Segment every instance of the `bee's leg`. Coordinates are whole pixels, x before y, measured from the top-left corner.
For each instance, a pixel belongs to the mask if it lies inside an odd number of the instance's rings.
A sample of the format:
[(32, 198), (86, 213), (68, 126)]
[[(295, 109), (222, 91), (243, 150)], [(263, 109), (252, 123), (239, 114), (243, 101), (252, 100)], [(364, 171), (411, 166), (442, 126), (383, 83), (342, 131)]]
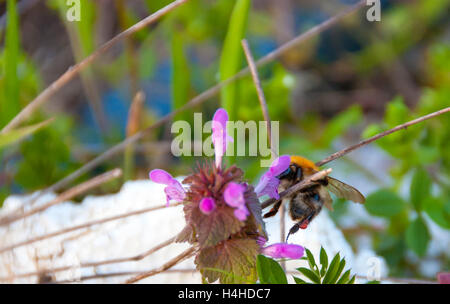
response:
[(268, 213), (264, 214), (264, 216), (262, 217), (266, 218), (274, 216), (278, 211), (282, 203), (282, 201), (278, 201), (280, 202), (277, 202), (274, 206)]
[(286, 244), (290, 235), (295, 233), (299, 230), (300, 226), (299, 223), (297, 223), (293, 225), (289, 231), (289, 232), (286, 238)]
[(311, 221), (312, 219), (317, 213), (316, 211), (312, 210), (310, 214), (302, 221), (299, 223), (299, 227), (302, 229), (306, 229)]

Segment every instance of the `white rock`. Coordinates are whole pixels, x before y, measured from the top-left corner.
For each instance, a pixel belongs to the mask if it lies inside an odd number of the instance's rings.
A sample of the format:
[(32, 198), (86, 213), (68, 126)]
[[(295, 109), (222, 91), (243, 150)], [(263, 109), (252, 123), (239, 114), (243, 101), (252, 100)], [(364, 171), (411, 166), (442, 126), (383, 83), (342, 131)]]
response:
[[(92, 262), (132, 256), (142, 253), (177, 234), (185, 225), (182, 207), (178, 206), (121, 219), (38, 242), (0, 254), (0, 277), (4, 278), (9, 276), (73, 265), (73, 269), (55, 273), (55, 281), (76, 280), (83, 276), (115, 272), (139, 272), (157, 268), (189, 247), (189, 244), (172, 244), (140, 261), (136, 261), (99, 266), (95, 269), (79, 267), (81, 263)], [(116, 194), (96, 197), (88, 197), (80, 204), (66, 202), (52, 207), (41, 213), (19, 221), (7, 227), (0, 227), (0, 248), (41, 235), (88, 222), (132, 211), (165, 204), (164, 186), (148, 181), (134, 181), (125, 183), (120, 192)], [(291, 236), (289, 242), (303, 245), (312, 251), (319, 262), (319, 247), (323, 246), (331, 257), (338, 252), (346, 259), (346, 269), (351, 268), (354, 273), (366, 275), (370, 269), (369, 260), (374, 257), (380, 261), (380, 274), (385, 275), (387, 270), (383, 259), (375, 255), (369, 246), (362, 248), (356, 255), (325, 209), (311, 224), (307, 230), (302, 230)], [(201, 283), (201, 278), (198, 272), (167, 272), (146, 279), (140, 282), (147, 283)], [(31, 196), (11, 196), (5, 201), (4, 206), (0, 211), (0, 217), (24, 205), (29, 209), (27, 201)], [(268, 244), (280, 242), (279, 216), (268, 219), (267, 228), (270, 238)], [(132, 275), (87, 280), (82, 282), (89, 283), (118, 283), (123, 282)], [(173, 268), (180, 270), (195, 269), (192, 257)], [(35, 283), (37, 280), (35, 276), (20, 278), (15, 278), (9, 282), (20, 283)], [(288, 261), (286, 270), (291, 271), (307, 262), (301, 261)], [(38, 200), (37, 205), (50, 201), (56, 195), (47, 193)], [(287, 216), (286, 229), (290, 228), (293, 223)], [(291, 282), (293, 276), (288, 275)]]

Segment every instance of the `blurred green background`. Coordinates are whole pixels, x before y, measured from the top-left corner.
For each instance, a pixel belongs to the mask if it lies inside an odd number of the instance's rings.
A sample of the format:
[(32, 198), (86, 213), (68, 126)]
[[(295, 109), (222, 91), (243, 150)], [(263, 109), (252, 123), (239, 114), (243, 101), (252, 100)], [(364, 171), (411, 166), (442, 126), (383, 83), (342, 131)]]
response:
[[(118, 44), (62, 89), (25, 124), (33, 127), (0, 138), (0, 207), (6, 196), (32, 192), (50, 186), (115, 144), (150, 125), (210, 87), (236, 73), (247, 65), (240, 42), (247, 37), (254, 57), (258, 59), (303, 32), (329, 18), (356, 1), (234, 0), (191, 0), (157, 22)], [(450, 105), (450, 0), (412, 1), (382, 1), (381, 22), (367, 22), (364, 8), (325, 32), (292, 49), (276, 60), (258, 70), (272, 119), (280, 122), (280, 154), (299, 154), (318, 161), (339, 149), (394, 126)], [(361, 237), (368, 237), (378, 254), (386, 258), (392, 276), (425, 277), (433, 275), (420, 269), (431, 260), (436, 270), (449, 270), (449, 253), (435, 254), (430, 246), (432, 225), (449, 237), (450, 220), (450, 121), (448, 113), (379, 140), (354, 158), (352, 154), (329, 164), (341, 179), (358, 187), (367, 197), (364, 214), (349, 226), (345, 224), (354, 206), (337, 200), (333, 217), (355, 249)], [(20, 110), (71, 66), (80, 61), (117, 34), (171, 2), (160, 0), (81, 0), (81, 21), (69, 22), (66, 17), (68, 7), (63, 0), (33, 1), (0, 0), (0, 128), (4, 127)], [(80, 182), (112, 168), (121, 167), (125, 170), (124, 180), (111, 182), (91, 192), (97, 194), (117, 192), (125, 180), (146, 179), (150, 169), (159, 167), (169, 171), (175, 176), (188, 174), (201, 157), (173, 157), (170, 152), (171, 133), (170, 122), (146, 135), (144, 139), (76, 181)], [(247, 76), (223, 88), (219, 94), (204, 104), (179, 114), (176, 118), (193, 122), (193, 112), (202, 112), (204, 121), (209, 120), (219, 106), (225, 107), (233, 120), (264, 120), (251, 77)], [(235, 157), (227, 160), (243, 168), (249, 181), (256, 182), (262, 170), (256, 157)], [(146, 94), (142, 102), (132, 102), (139, 90)], [(56, 119), (43, 125), (34, 125), (52, 117)], [(131, 116), (132, 103), (135, 110)]]

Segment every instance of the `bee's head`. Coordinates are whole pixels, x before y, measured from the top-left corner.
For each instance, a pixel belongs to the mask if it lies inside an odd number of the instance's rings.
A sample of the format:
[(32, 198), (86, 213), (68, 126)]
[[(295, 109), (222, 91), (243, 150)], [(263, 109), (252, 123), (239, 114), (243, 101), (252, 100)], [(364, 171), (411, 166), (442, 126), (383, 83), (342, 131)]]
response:
[(311, 161), (303, 157), (299, 156), (291, 156), (291, 163), (289, 167), (284, 172), (277, 176), (277, 178), (281, 180), (283, 179), (292, 180), (296, 179), (300, 180), (303, 175), (304, 170), (309, 175), (311, 171), (319, 171), (319, 168)]
[(319, 171), (319, 169), (312, 161), (305, 158), (301, 156), (291, 156), (291, 163), (296, 165), (299, 167), (303, 168), (304, 170), (308, 169), (312, 169), (316, 171)]

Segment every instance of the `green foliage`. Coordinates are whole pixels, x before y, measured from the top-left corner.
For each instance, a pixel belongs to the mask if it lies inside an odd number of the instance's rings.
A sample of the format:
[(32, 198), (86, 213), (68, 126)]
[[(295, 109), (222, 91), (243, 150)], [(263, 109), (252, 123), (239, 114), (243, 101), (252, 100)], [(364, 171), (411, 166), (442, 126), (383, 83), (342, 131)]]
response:
[(34, 66), (22, 51), (20, 47), (19, 22), (16, 9), (16, 1), (10, 0), (7, 3), (7, 20), (5, 42), (4, 47), (0, 51), (0, 128), (4, 127), (20, 110), (31, 99), (34, 97), (40, 86), (40, 80)]
[(70, 151), (70, 147), (72, 142), (69, 134), (72, 128), (70, 120), (59, 117), (52, 123), (52, 128), (47, 128), (43, 129), (28, 140), (24, 141), (20, 147), (22, 158), (17, 165), (17, 171), (15, 175), (15, 181), (28, 190), (36, 190), (52, 184), (64, 177), (78, 166), (71, 158)]
[(17, 13), (16, 0), (7, 0), (7, 21), (5, 42), (4, 75), (4, 88), (3, 92), (4, 96), (0, 101), (0, 128), (5, 123), (11, 120), (20, 110), (19, 97), (19, 82), (17, 69), (19, 64), (20, 45), (19, 44), (19, 22)]
[(440, 226), (445, 229), (450, 229), (450, 200), (444, 201), (444, 197), (432, 197), (427, 200), (424, 208), (426, 213), (434, 222)]
[[(345, 259), (340, 257), (339, 253), (335, 255), (328, 265), (328, 256), (326, 252), (322, 247), (320, 251), (320, 267), (317, 265), (313, 255), (309, 250), (305, 248), (306, 256), (302, 258), (308, 262), (309, 268), (303, 267), (296, 268), (298, 271), (310, 281), (307, 281), (299, 277), (294, 275), (293, 278), (296, 284), (353, 284), (355, 280), (355, 274), (351, 278), (351, 273), (350, 269), (342, 273), (345, 267)], [(260, 255), (257, 257), (257, 266), (259, 282), (263, 284), (287, 284), (287, 280), (285, 272), (278, 262), (270, 258)]]
[(429, 176), (426, 171), (422, 168), (418, 168), (415, 172), (412, 179), (410, 187), (410, 198), (413, 205), (417, 212), (421, 212), (423, 205), (426, 201), (431, 195), (431, 190), (432, 182)]
[[(247, 22), (251, 5), (251, 0), (237, 0), (230, 18), (228, 30), (221, 53), (219, 73), (221, 81), (225, 80), (236, 74), (240, 69), (242, 65), (243, 52), (241, 44), (241, 40), (244, 38), (247, 26)], [(236, 120), (237, 116), (238, 103), (239, 101), (237, 97), (237, 83), (235, 82), (222, 88), (221, 93), (222, 106), (226, 109), (230, 117), (230, 120)]]
[(387, 189), (381, 189), (367, 196), (365, 206), (368, 212), (373, 215), (377, 216), (390, 217), (394, 216), (398, 214), (405, 208), (405, 204), (403, 200), (395, 193)]
[(257, 271), (260, 284), (287, 284), (287, 279), (283, 269), (279, 264), (279, 263), (272, 259), (262, 255), (258, 255), (257, 260)]
[[(190, 79), (189, 74), (190, 74), (189, 67), (185, 50), (184, 45), (184, 37), (182, 32), (175, 27), (172, 32), (172, 43), (171, 48), (172, 54), (172, 91), (173, 109), (175, 110), (180, 108), (184, 106), (187, 102), (189, 98), (190, 83)], [(192, 119), (188, 119), (191, 115), (188, 113), (181, 113), (176, 116), (173, 120), (179, 120), (192, 121)]]
[(49, 119), (49, 120), (33, 125), (17, 129), (14, 129), (5, 133), (0, 133), (0, 151), (3, 149), (24, 138), (31, 135), (36, 132), (40, 129), (45, 127), (51, 123), (52, 119)]
[(410, 249), (412, 249), (417, 255), (421, 257), (425, 256), (427, 250), (427, 246), (430, 239), (430, 235), (429, 234), (428, 229), (421, 217), (419, 217), (410, 223), (406, 231), (405, 238), (406, 236), (406, 243)]
[[(307, 255), (307, 259), (309, 268), (301, 267), (296, 269), (308, 279), (310, 280), (309, 284), (353, 284), (355, 279), (355, 275), (351, 277), (351, 273), (350, 269), (342, 273), (345, 267), (345, 263), (346, 263), (344, 258), (341, 259), (339, 253), (335, 255), (328, 265), (328, 256), (326, 252), (322, 247), (320, 251), (320, 262), (321, 268), (317, 265), (313, 256), (311, 252), (307, 249), (305, 249)], [(298, 277), (294, 277), (294, 279), (297, 284), (308, 284), (308, 282)]]
[[(374, 243), (377, 253), (385, 257), (392, 275), (405, 276), (405, 269), (417, 269), (416, 262), (413, 266), (406, 257), (406, 251), (411, 250), (420, 258), (425, 258), (431, 237), (428, 225), (423, 217), (428, 216), (431, 220), (444, 229), (450, 229), (450, 215), (446, 210), (449, 201), (450, 157), (448, 152), (450, 148), (450, 122), (446, 114), (413, 126), (404, 131), (400, 131), (376, 141), (377, 145), (390, 155), (394, 160), (390, 172), (395, 185), (389, 190), (383, 189), (376, 191), (367, 197), (366, 208), (370, 214), (387, 218), (389, 227), (386, 233), (374, 234)], [(430, 48), (428, 60), (430, 64), (428, 68), (429, 78), (434, 81), (436, 87), (424, 89), (422, 96), (414, 109), (409, 109), (404, 103), (402, 98), (396, 98), (388, 104), (382, 123), (370, 125), (364, 132), (364, 136), (368, 137), (413, 119), (447, 107), (450, 99), (450, 92), (448, 82), (442, 81), (448, 74), (448, 64), (450, 59), (448, 55), (449, 45), (439, 44)], [(405, 184), (409, 187), (409, 198), (401, 198), (398, 189)]]
[(326, 125), (320, 138), (318, 145), (322, 147), (327, 147), (331, 144), (333, 140), (345, 133), (348, 129), (352, 128), (362, 120), (362, 113), (360, 105), (354, 105), (349, 108), (330, 120)]
[[(289, 95), (292, 88), (292, 85), (295, 81), (294, 76), (290, 73), (280, 64), (275, 64), (271, 72), (264, 79), (265, 74), (261, 74), (261, 84), (265, 95), (270, 117), (274, 121), (286, 116), (286, 107), (289, 107)], [(238, 114), (238, 118), (247, 121), (251, 120), (260, 121), (264, 120), (262, 110), (260, 110), (259, 101), (252, 78), (249, 76), (238, 81), (238, 97), (239, 101)]]

